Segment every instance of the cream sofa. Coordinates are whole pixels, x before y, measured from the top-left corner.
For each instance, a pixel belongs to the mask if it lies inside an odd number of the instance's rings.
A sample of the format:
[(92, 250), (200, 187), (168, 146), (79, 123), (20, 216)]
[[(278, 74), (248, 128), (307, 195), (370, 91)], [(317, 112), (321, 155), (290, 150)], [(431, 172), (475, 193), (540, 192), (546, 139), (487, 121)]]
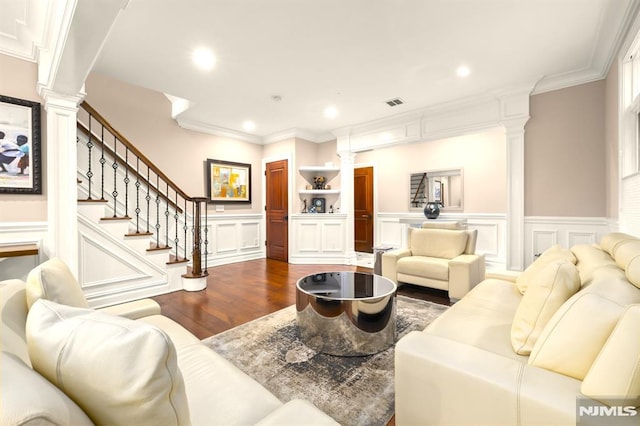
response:
[[(598, 245), (576, 245), (570, 249), (554, 246), (546, 251), (520, 275), (489, 276), (424, 330), (411, 332), (397, 343), (395, 354), (396, 425), (575, 425), (577, 420), (577, 403), (605, 407), (614, 406), (628, 414), (639, 411), (640, 395), (640, 239), (621, 233), (612, 233), (605, 236)], [(608, 424), (601, 419), (589, 424)], [(638, 424), (639, 417), (635, 417), (630, 424)]]
[(91, 424), (182, 425), (298, 425), (303, 418), (305, 424), (338, 425), (335, 421), (308, 402), (301, 400), (282, 402), (258, 383), (206, 346), (184, 328), (161, 314), (159, 304), (147, 299), (100, 310), (89, 309), (79, 286), (64, 263), (54, 259), (44, 263), (30, 273), (26, 284), (18, 279), (0, 282), (0, 335), (1, 339), (0, 384), (0, 425), (86, 425)]
[(408, 247), (387, 251), (382, 256), (382, 275), (392, 280), (398, 285), (405, 283), (413, 284), (447, 291), (450, 299), (457, 301), (462, 297), (478, 283), (484, 279), (485, 273), (485, 263), (484, 256), (475, 254), (477, 235), (477, 230), (443, 229), (427, 228), (428, 222), (421, 228), (409, 228)]

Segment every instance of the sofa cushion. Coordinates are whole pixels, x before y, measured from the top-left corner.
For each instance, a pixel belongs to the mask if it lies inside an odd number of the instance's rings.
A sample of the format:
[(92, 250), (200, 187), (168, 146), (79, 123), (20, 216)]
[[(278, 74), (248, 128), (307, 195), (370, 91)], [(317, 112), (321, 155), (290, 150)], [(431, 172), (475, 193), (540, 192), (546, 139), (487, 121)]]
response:
[(53, 258), (43, 263), (32, 270), (28, 275), (26, 283), (27, 299), (27, 303), (30, 308), (38, 299), (43, 299), (52, 301), (69, 306), (88, 308), (89, 306), (85, 298), (81, 287), (65, 263), (57, 258)]
[(595, 271), (605, 267), (610, 267), (617, 268), (614, 260), (604, 251), (596, 245), (588, 244), (581, 244), (571, 247), (571, 251), (577, 259), (576, 265), (580, 275), (582, 286), (587, 286), (591, 284)]
[(536, 273), (536, 280), (529, 285), (516, 311), (511, 330), (511, 341), (514, 351), (521, 355), (529, 355), (534, 345), (548, 321), (563, 303), (580, 289), (580, 279), (575, 265), (565, 261), (557, 261), (548, 264)]
[(584, 379), (581, 388), (582, 393), (594, 399), (599, 399), (606, 403), (606, 399), (615, 396), (620, 399), (629, 399), (638, 401), (640, 397), (640, 338), (640, 303), (628, 307), (618, 322), (609, 338), (597, 357)]
[(182, 375), (177, 366), (176, 351), (169, 337), (159, 329), (144, 323), (91, 310), (66, 306), (40, 299), (32, 306), (28, 315), (26, 328), (29, 353), (34, 369), (72, 398), (96, 424), (182, 425), (190, 422), (188, 408)]
[(615, 253), (615, 262), (619, 268), (625, 270), (626, 278), (637, 287), (640, 288), (640, 240), (626, 240), (617, 245)]
[(15, 279), (0, 282), (0, 311), (2, 314), (0, 317), (0, 339), (2, 351), (9, 352), (19, 357), (25, 364), (30, 365), (26, 341), (25, 328), (28, 309), (26, 301), (25, 285), (23, 281)]
[(624, 307), (596, 294), (585, 292), (579, 292), (564, 304), (554, 315), (546, 325), (531, 352), (528, 364), (572, 377), (582, 381), (615, 326), (623, 311)]
[(521, 294), (524, 294), (529, 284), (537, 280), (537, 273), (549, 263), (559, 260), (564, 260), (574, 264), (576, 263), (576, 259), (569, 249), (564, 248), (559, 245), (554, 245), (543, 252), (538, 259), (537, 259), (522, 272), (516, 279), (516, 284)]
[(89, 425), (93, 424), (87, 416), (67, 395), (29, 367), (17, 357), (12, 354), (0, 352), (0, 380), (2, 391), (0, 395), (0, 405), (2, 409), (2, 425), (24, 425), (28, 424), (41, 425)]
[(509, 336), (513, 318), (522, 296), (513, 282), (490, 278), (483, 281), (476, 286), (461, 299), (431, 323), (423, 332), (452, 340), (472, 346), (513, 359), (527, 359), (513, 352)]
[(397, 265), (397, 272), (400, 274), (404, 274), (413, 276), (424, 277), (445, 281), (449, 280), (449, 264), (447, 259), (419, 256), (410, 256), (398, 260)]
[(637, 238), (631, 235), (625, 233), (617, 232), (607, 233), (601, 240), (599, 244), (600, 248), (612, 256), (610, 257), (615, 257), (616, 250), (621, 243), (631, 240), (637, 240)]
[(466, 231), (462, 230), (428, 229), (410, 228), (410, 248), (413, 256), (421, 256), (451, 259), (461, 254), (465, 251), (467, 243), (468, 235)]

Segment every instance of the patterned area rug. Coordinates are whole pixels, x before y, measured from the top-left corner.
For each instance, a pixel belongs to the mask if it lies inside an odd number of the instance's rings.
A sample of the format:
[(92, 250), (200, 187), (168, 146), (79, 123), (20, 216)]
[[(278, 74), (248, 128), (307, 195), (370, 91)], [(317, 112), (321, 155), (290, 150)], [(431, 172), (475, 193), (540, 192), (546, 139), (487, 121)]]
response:
[[(344, 426), (357, 425), (386, 425), (394, 413), (394, 346), (376, 355), (357, 357), (339, 357), (318, 353), (304, 345), (299, 338), (297, 330), (295, 304), (287, 308), (203, 340), (205, 344), (230, 361), (269, 390), (283, 402), (296, 398), (307, 399)], [(401, 296), (397, 296), (397, 339), (414, 330), (421, 330), (446, 310), (445, 306)]]

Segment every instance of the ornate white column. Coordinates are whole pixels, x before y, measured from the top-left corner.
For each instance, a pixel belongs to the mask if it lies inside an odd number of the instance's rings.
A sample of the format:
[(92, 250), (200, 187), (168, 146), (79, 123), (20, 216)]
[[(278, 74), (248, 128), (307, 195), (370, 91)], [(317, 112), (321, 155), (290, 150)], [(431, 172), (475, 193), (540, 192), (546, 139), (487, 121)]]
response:
[(355, 153), (347, 150), (339, 150), (338, 153), (341, 159), (340, 175), (341, 177), (341, 212), (346, 214), (345, 233), (345, 251), (347, 264), (354, 265), (357, 259), (355, 250), (354, 223), (354, 183), (353, 181)]
[(524, 265), (524, 204), (524, 144), (525, 124), (528, 119), (509, 120), (503, 123), (506, 131), (507, 176), (507, 230), (506, 234), (507, 260), (507, 270), (523, 271)]
[(42, 94), (45, 100), (46, 118), (46, 164), (45, 162), (48, 212), (48, 236), (45, 242), (45, 250), (48, 257), (58, 257), (66, 263), (74, 274), (78, 277), (78, 262), (77, 187), (77, 152), (76, 141), (77, 133), (76, 126), (78, 105), (82, 98), (81, 96), (67, 96), (46, 91)]

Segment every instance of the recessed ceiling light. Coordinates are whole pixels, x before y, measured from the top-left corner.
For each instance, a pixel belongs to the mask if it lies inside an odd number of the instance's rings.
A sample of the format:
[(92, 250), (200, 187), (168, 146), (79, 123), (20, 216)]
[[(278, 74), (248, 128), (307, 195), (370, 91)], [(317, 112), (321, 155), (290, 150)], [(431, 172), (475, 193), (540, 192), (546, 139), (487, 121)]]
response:
[(205, 48), (201, 47), (194, 50), (192, 54), (192, 59), (195, 65), (199, 68), (206, 71), (210, 71), (214, 67), (215, 63), (215, 57), (210, 49)]
[(331, 119), (335, 118), (338, 114), (338, 110), (333, 106), (329, 106), (325, 108), (324, 112), (324, 116), (329, 119)]
[(245, 121), (244, 120), (243, 127), (244, 130), (249, 132), (255, 130), (256, 125), (255, 124), (253, 121), (249, 120)]
[(456, 70), (456, 72), (457, 76), (463, 78), (469, 76), (471, 71), (470, 70), (468, 67), (463, 65), (464, 66), (459, 66)]

